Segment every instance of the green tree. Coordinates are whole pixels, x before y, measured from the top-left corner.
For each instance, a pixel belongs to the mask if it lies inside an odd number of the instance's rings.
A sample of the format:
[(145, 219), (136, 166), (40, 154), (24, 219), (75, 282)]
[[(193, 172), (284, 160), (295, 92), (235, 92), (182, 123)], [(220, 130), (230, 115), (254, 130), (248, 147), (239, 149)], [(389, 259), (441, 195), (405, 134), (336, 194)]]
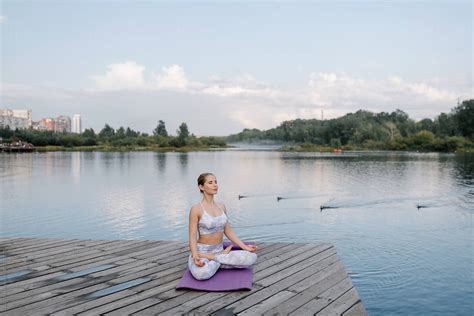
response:
[(92, 128), (88, 129), (86, 128), (81, 135), (82, 136), (86, 138), (95, 138), (96, 136), (95, 132)]
[(434, 129), (437, 136), (452, 136), (456, 135), (457, 127), (456, 128), (456, 123), (453, 117), (453, 115), (444, 113), (442, 113), (435, 119), (434, 124)]
[(125, 131), (124, 127), (121, 126), (119, 129), (118, 128), (115, 135), (120, 138), (124, 138), (125, 136)]
[(167, 137), (168, 135), (166, 128), (165, 123), (163, 120), (159, 120), (159, 122), (157, 126), (153, 131), (153, 134), (156, 136), (162, 136)]
[(125, 133), (126, 137), (129, 137), (134, 138), (138, 137), (139, 133), (133, 130), (128, 127), (127, 128)]
[(186, 123), (183, 122), (179, 127), (177, 131), (178, 137), (178, 139), (183, 140), (183, 141), (187, 139), (188, 138), (190, 134)]
[(433, 132), (435, 131), (435, 125), (433, 121), (431, 119), (427, 118), (416, 123), (417, 126), (419, 130), (425, 130)]
[(115, 131), (112, 127), (107, 124), (106, 123), (104, 127), (99, 133), (99, 137), (103, 138), (107, 138), (111, 137), (115, 135)]
[(172, 139), (170, 142), (171, 145), (177, 147), (181, 147), (187, 145), (189, 138), (189, 136), (190, 134), (186, 123), (183, 122), (179, 127), (177, 131), (177, 137)]
[(458, 106), (454, 109), (453, 118), (461, 135), (473, 139), (474, 137), (474, 99), (464, 101)]

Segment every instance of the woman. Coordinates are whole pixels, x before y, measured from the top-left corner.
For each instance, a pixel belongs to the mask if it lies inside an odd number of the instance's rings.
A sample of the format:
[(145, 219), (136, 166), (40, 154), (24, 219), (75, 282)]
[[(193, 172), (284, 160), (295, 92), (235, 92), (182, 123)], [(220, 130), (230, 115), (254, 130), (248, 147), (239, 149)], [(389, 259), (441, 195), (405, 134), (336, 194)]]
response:
[[(217, 194), (218, 188), (216, 177), (211, 173), (204, 173), (199, 176), (197, 181), (199, 189), (203, 195), (202, 201), (191, 208), (189, 216), (189, 245), (191, 252), (188, 262), (188, 266), (191, 273), (197, 280), (205, 280), (210, 278), (216, 273), (219, 268), (245, 268), (251, 266), (256, 262), (257, 256), (255, 252), (258, 248), (253, 245), (245, 245), (234, 233), (228, 222), (227, 215), (227, 210), (223, 203), (216, 203), (213, 196)], [(228, 239), (241, 248), (242, 250), (231, 251), (232, 245), (223, 250), (223, 239), (224, 233)]]

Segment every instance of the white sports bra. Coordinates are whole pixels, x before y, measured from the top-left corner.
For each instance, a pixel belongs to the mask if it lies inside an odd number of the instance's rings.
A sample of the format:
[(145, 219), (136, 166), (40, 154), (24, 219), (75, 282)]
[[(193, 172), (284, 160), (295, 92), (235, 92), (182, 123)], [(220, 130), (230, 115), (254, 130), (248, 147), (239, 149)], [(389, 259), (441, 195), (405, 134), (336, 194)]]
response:
[(218, 206), (222, 213), (216, 217), (211, 215), (206, 211), (201, 203), (200, 203), (203, 213), (198, 223), (198, 229), (200, 235), (205, 235), (214, 233), (219, 232), (223, 232), (228, 219), (224, 211)]

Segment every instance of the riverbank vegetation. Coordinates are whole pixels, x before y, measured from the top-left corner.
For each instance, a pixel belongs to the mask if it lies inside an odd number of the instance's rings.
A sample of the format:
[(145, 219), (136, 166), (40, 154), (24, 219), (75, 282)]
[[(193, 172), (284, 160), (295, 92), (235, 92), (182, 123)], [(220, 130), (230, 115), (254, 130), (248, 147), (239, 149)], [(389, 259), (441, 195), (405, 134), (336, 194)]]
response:
[(4, 142), (10, 142), (16, 140), (21, 140), (32, 144), (37, 147), (39, 151), (73, 150), (90, 151), (94, 150), (109, 151), (132, 150), (147, 150), (168, 151), (173, 150), (186, 151), (211, 148), (226, 147), (226, 143), (223, 137), (198, 137), (190, 133), (186, 123), (182, 123), (178, 128), (176, 136), (169, 135), (166, 129), (165, 122), (160, 120), (152, 135), (135, 131), (128, 127), (126, 128), (122, 127), (115, 129), (108, 124), (105, 124), (104, 128), (97, 133), (92, 128), (84, 130), (81, 134), (68, 133), (64, 132), (41, 131), (29, 129), (21, 129), (11, 130), (8, 128), (0, 128), (0, 136)]
[(228, 136), (227, 141), (233, 142), (256, 143), (270, 141), (281, 143), (292, 144), (283, 148), (287, 150), (308, 151), (325, 151), (331, 148), (341, 148), (347, 150), (363, 149), (370, 150), (409, 150), (449, 152), (474, 150), (474, 100), (467, 100), (452, 109), (450, 113), (442, 113), (434, 119), (424, 119), (417, 122), (409, 117), (405, 112), (398, 110), (391, 113), (373, 113), (368, 111), (360, 110), (355, 113), (350, 113), (335, 119), (324, 120), (310, 119), (306, 120), (300, 119), (282, 122), (278, 127), (262, 131), (255, 129), (246, 129), (240, 133)]
[(79, 134), (31, 130), (33, 129), (15, 130), (0, 127), (0, 136), (5, 143), (19, 140), (30, 143), (42, 151), (63, 150), (97, 150), (108, 151), (143, 150), (170, 151), (174, 150), (185, 151), (227, 147), (227, 143), (263, 143), (284, 144), (281, 150), (298, 151), (331, 151), (335, 148), (346, 150), (396, 150), (449, 152), (462, 151), (474, 151), (474, 100), (465, 100), (448, 113), (442, 113), (434, 119), (413, 120), (405, 112), (398, 110), (391, 113), (383, 112), (377, 113), (361, 110), (330, 120), (300, 119), (283, 122), (277, 127), (268, 130), (246, 129), (239, 133), (225, 137), (198, 137), (188, 131), (187, 123), (182, 123), (177, 130), (175, 136), (168, 134), (164, 120), (160, 120), (151, 135), (123, 127), (116, 129), (107, 124), (97, 133), (90, 127)]

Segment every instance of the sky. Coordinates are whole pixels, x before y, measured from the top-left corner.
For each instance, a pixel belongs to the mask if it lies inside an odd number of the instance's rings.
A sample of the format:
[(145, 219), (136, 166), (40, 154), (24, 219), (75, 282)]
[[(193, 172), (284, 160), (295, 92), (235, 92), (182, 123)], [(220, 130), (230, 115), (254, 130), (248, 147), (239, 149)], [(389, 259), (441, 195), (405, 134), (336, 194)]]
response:
[(242, 1), (222, 2), (216, 1), (0, 1), (1, 70), (0, 108), (32, 109), (34, 119), (81, 113), (84, 128), (93, 127), (97, 132), (107, 123), (116, 128), (123, 125), (149, 134), (160, 120), (164, 120), (169, 133), (174, 134), (181, 122), (186, 122), (191, 132), (197, 135), (227, 135), (248, 128), (268, 129), (279, 125), (282, 121), (298, 118), (334, 118), (362, 109), (377, 112), (401, 109), (415, 119), (432, 118), (455, 107), (458, 101), (473, 98), (473, 1), (467, 1)]

